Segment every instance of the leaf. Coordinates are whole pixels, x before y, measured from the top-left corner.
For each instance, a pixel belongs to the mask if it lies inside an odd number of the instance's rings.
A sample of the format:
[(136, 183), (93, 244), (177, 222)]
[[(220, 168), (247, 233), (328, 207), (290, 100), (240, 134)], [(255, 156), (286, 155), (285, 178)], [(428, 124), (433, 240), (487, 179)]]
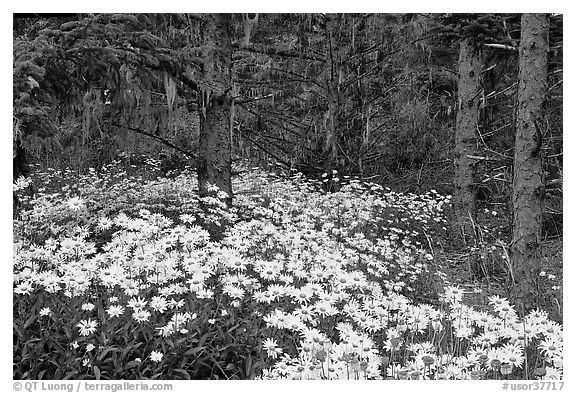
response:
[(100, 361), (102, 361), (107, 354), (111, 352), (119, 352), (121, 351), (117, 348), (113, 347), (108, 347), (104, 349), (97, 358)]
[(192, 348), (188, 350), (183, 354), (187, 356), (191, 355), (194, 355), (200, 352), (206, 348), (208, 347), (206, 346), (200, 346), (198, 347)]
[(93, 369), (96, 380), (100, 380), (100, 370), (97, 366), (93, 366)]
[(186, 370), (179, 368), (177, 369), (172, 370), (177, 373), (182, 374), (185, 378), (183, 379), (190, 380), (192, 379), (190, 375)]
[(26, 322), (24, 325), (24, 329), (27, 329), (36, 319), (37, 318), (36, 315), (32, 315)]
[(73, 371), (68, 372), (63, 379), (65, 380), (72, 379), (72, 377), (73, 377), (78, 374), (78, 372), (77, 370), (73, 370)]

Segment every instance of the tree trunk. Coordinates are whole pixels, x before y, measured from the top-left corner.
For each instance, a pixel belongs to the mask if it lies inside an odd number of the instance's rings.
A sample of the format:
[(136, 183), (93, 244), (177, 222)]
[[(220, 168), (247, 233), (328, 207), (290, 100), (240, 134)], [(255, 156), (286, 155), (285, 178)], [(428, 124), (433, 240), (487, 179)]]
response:
[(227, 193), (226, 203), (231, 206), (232, 198), (231, 173), (231, 149), (232, 85), (231, 78), (232, 50), (230, 34), (230, 14), (210, 14), (205, 16), (204, 43), (204, 81), (201, 92), (200, 128), (198, 162), (198, 181), (201, 196), (216, 195), (210, 189), (210, 185), (216, 186), (219, 190)]
[(467, 38), (460, 42), (458, 93), (458, 109), (455, 132), (454, 177), (454, 188), (453, 201), (455, 217), (455, 223), (457, 230), (462, 232), (465, 243), (473, 242), (475, 235), (474, 224), (476, 220), (476, 206), (475, 169), (474, 160), (467, 156), (476, 155), (477, 147), (477, 131), (479, 116), (480, 85), (483, 64), (480, 50), (475, 47), (471, 39)]
[(513, 225), (513, 235), (510, 251), (513, 276), (512, 280), (511, 297), (519, 312), (525, 312), (538, 306), (541, 302), (539, 295), (539, 274), (541, 270), (541, 231), (542, 225), (544, 188), (541, 149), (543, 134), (543, 112), (542, 108), (547, 90), (547, 62), (549, 18), (546, 14), (523, 14), (521, 24), (521, 39), (519, 53), (518, 103), (516, 117), (516, 131), (514, 165), (513, 196), (512, 201), (514, 214)]
[(342, 108), (343, 100), (340, 81), (341, 67), (342, 67), (336, 35), (339, 27), (338, 15), (326, 14), (325, 38), (326, 40), (326, 51), (325, 55), (328, 65), (326, 79), (326, 89), (327, 109), (325, 113), (325, 141), (324, 152), (328, 154), (326, 161), (326, 169), (333, 169), (337, 167), (338, 157), (342, 148), (343, 124), (339, 123), (343, 113)]

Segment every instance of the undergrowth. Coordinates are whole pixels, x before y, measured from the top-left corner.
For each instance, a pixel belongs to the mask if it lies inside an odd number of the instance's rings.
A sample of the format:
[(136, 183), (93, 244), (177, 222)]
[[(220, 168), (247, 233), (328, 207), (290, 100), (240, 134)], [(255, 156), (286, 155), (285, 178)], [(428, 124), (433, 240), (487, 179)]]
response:
[(30, 185), (21, 179), (16, 186), (22, 208), (14, 223), (14, 379), (519, 379), (562, 378), (563, 328), (542, 310), (534, 310), (522, 319), (503, 296), (489, 296), (490, 310), (478, 310), (462, 302), (465, 292), (437, 269), (441, 247), (449, 241), (445, 214), (451, 199), (434, 191), (421, 195), (397, 193), (377, 185), (346, 178), (337, 179), (338, 185), (331, 193), (300, 175), (277, 175), (251, 167), (234, 180), (234, 208), (228, 209), (222, 200), (225, 196), (214, 187), (214, 196), (199, 199), (195, 175), (187, 170), (165, 177), (157, 161), (148, 160), (146, 167), (125, 171), (117, 163), (80, 176), (69, 171), (35, 172), (31, 179), (34, 195), (24, 192)]

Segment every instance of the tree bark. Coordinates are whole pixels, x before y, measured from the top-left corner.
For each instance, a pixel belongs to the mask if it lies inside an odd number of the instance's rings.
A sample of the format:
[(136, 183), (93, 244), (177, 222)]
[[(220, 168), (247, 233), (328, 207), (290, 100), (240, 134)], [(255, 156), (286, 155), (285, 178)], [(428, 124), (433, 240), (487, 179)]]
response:
[(469, 37), (460, 42), (458, 93), (458, 109), (455, 132), (454, 175), (454, 188), (453, 201), (455, 217), (455, 223), (457, 230), (462, 232), (465, 243), (471, 243), (475, 237), (474, 224), (476, 220), (475, 161), (468, 156), (476, 156), (479, 115), (479, 107), (482, 67), (483, 63), (480, 49), (476, 48)]
[(337, 161), (342, 144), (343, 131), (340, 119), (343, 113), (342, 106), (343, 100), (340, 80), (341, 68), (342, 67), (336, 34), (340, 23), (337, 15), (326, 14), (325, 36), (326, 42), (325, 56), (327, 61), (326, 90), (327, 107), (325, 114), (325, 139), (324, 152), (328, 154), (326, 161), (327, 165), (327, 169), (334, 169), (337, 165)]
[(526, 312), (539, 306), (542, 300), (539, 296), (539, 274), (542, 268), (541, 253), (541, 234), (543, 210), (543, 201), (545, 189), (543, 178), (542, 157), (541, 151), (543, 134), (543, 106), (547, 88), (547, 64), (549, 16), (545, 14), (523, 14), (521, 24), (521, 39), (519, 51), (519, 69), (518, 100), (516, 116), (516, 131), (514, 165), (513, 194), (512, 200), (514, 213), (513, 226), (513, 236), (510, 248), (510, 255), (513, 274), (512, 278), (511, 297), (519, 312)]
[(226, 203), (230, 206), (232, 202), (231, 169), (231, 138), (232, 108), (233, 101), (232, 92), (231, 68), (232, 62), (232, 49), (230, 33), (230, 14), (210, 14), (205, 16), (204, 42), (205, 46), (204, 55), (205, 62), (203, 83), (201, 88), (200, 129), (198, 159), (198, 177), (200, 196), (215, 195), (210, 189), (210, 185), (214, 185), (221, 191), (227, 193)]

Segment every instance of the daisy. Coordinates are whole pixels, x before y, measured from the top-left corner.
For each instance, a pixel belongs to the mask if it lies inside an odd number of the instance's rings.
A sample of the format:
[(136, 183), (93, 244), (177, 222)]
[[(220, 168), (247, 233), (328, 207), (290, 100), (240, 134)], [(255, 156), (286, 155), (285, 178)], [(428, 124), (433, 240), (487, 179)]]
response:
[(461, 379), (462, 377), (462, 369), (456, 365), (452, 364), (451, 364), (446, 367), (445, 372), (448, 379), (452, 378), (457, 379)]
[(522, 368), (524, 364), (525, 357), (520, 353), (516, 352), (511, 352), (503, 351), (502, 356), (504, 364), (505, 363), (507, 363), (517, 368)]
[(168, 306), (173, 309), (179, 309), (183, 307), (185, 303), (185, 300), (183, 299), (176, 301), (176, 300), (172, 298), (168, 300)]
[(160, 296), (154, 296), (151, 301), (150, 303), (150, 307), (155, 311), (160, 312), (158, 313), (163, 313), (167, 310), (168, 306), (168, 303), (164, 297)]
[(456, 337), (461, 338), (469, 338), (473, 333), (473, 329), (467, 326), (462, 326), (457, 328), (455, 333)]
[(552, 337), (561, 337), (563, 333), (562, 332), (562, 326), (556, 322), (552, 321), (547, 321), (543, 324), (542, 328), (542, 332), (546, 335)]
[(485, 332), (474, 338), (474, 342), (479, 345), (486, 347), (490, 347), (498, 342), (498, 337), (495, 333), (491, 332)]
[(14, 293), (28, 295), (33, 290), (32, 283), (29, 281), (25, 281), (21, 283), (14, 289)]
[(546, 373), (543, 379), (548, 379), (561, 380), (562, 378), (562, 371), (556, 368), (546, 366)]
[(87, 311), (92, 311), (95, 307), (95, 305), (91, 303), (84, 303), (81, 307), (82, 310)]
[(518, 326), (518, 338), (522, 337), (524, 340), (529, 341), (536, 337), (538, 333), (538, 327), (530, 324), (525, 323), (523, 324)]
[(489, 304), (493, 305), (494, 307), (498, 307), (504, 304), (509, 305), (509, 301), (508, 300), (497, 295), (494, 295), (488, 298), (489, 301)]
[(290, 296), (296, 301), (300, 303), (308, 303), (313, 296), (314, 296), (313, 292), (310, 289), (302, 287), (304, 288), (296, 288), (291, 291)]
[(460, 288), (457, 285), (456, 287), (452, 286), (449, 286), (445, 288), (444, 299), (446, 302), (454, 303), (458, 303), (462, 301), (462, 299), (464, 291)]
[(313, 320), (315, 316), (315, 312), (313, 307), (311, 306), (301, 305), (298, 309), (294, 310), (293, 315), (298, 317), (303, 321), (309, 321)]
[(351, 316), (357, 313), (360, 309), (360, 305), (356, 300), (352, 299), (348, 303), (344, 305), (343, 310), (344, 313), (350, 316)]
[(151, 315), (151, 314), (149, 311), (140, 309), (135, 309), (135, 310), (132, 315), (132, 316), (136, 321), (140, 323), (148, 320)]
[(52, 312), (50, 308), (48, 307), (44, 307), (46, 308), (42, 308), (39, 313), (40, 316), (49, 316), (51, 313)]
[(248, 265), (248, 261), (245, 259), (241, 257), (237, 256), (230, 256), (228, 261), (227, 264), (232, 270), (239, 271), (245, 271)]
[(143, 299), (140, 297), (136, 298), (129, 299), (131, 300), (127, 302), (129, 303), (126, 305), (136, 311), (144, 308), (148, 302)]
[(204, 287), (204, 282), (205, 278), (203, 275), (199, 274), (194, 274), (191, 278), (187, 280), (187, 282), (190, 286), (189, 287), (190, 292), (194, 293), (200, 291), (205, 288)]
[(267, 351), (267, 355), (273, 359), (276, 359), (278, 355), (282, 353), (283, 349), (277, 346), (277, 344), (276, 340), (269, 338), (265, 339), (267, 340), (263, 340), (263, 348)]
[(160, 352), (156, 351), (152, 351), (150, 354), (150, 360), (156, 363), (160, 362), (162, 360), (163, 356), (164, 355)]
[(97, 325), (98, 327), (97, 321), (93, 321), (89, 318), (90, 319), (80, 321), (76, 326), (79, 328), (81, 337), (82, 336), (89, 336), (87, 335), (94, 333), (96, 330)]
[(283, 296), (286, 292), (284, 287), (280, 285), (276, 284), (273, 284), (268, 287), (267, 291), (271, 294), (273, 299), (277, 299)]
[(285, 284), (292, 284), (294, 280), (294, 278), (292, 275), (286, 274), (280, 274), (278, 278), (278, 280), (284, 283)]
[(97, 228), (98, 229), (101, 231), (107, 230), (111, 228), (113, 224), (113, 222), (110, 218), (104, 217), (100, 217), (98, 221)]
[(275, 269), (269, 268), (264, 268), (260, 273), (260, 275), (263, 279), (273, 281), (271, 280), (275, 280), (278, 276), (279, 275), (277, 271)]
[(66, 201), (66, 204), (70, 210), (74, 211), (78, 211), (84, 208), (85, 204), (84, 200), (78, 197), (74, 197), (69, 199)]
[(556, 340), (553, 338), (549, 337), (542, 341), (541, 341), (538, 347), (543, 354), (548, 357), (558, 356), (562, 354), (563, 346), (562, 341)]
[(223, 287), (223, 292), (232, 298), (242, 299), (244, 297), (245, 291), (244, 289), (234, 285), (227, 285)]
[(329, 303), (324, 301), (319, 301), (321, 302), (317, 302), (314, 306), (315, 311), (320, 315), (324, 316), (328, 316), (336, 314), (339, 311)]
[(124, 313), (124, 309), (122, 306), (118, 305), (111, 305), (106, 311), (109, 315), (111, 317), (118, 317)]

